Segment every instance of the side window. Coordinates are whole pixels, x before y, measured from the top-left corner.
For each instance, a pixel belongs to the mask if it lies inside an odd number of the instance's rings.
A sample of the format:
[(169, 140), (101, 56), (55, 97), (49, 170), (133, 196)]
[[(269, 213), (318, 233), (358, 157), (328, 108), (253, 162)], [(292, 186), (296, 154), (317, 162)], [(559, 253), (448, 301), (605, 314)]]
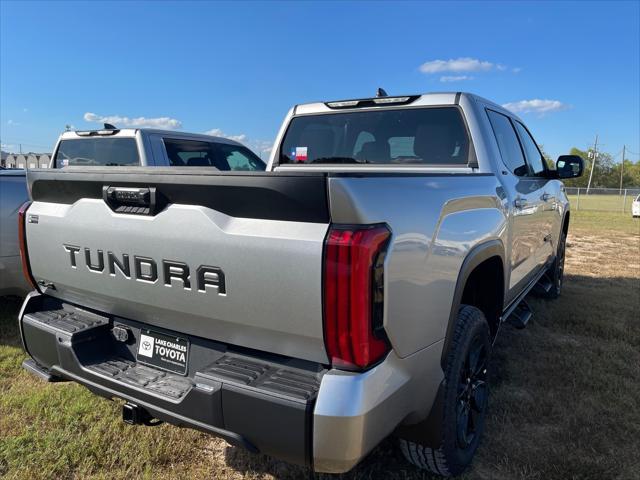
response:
[(223, 159), (224, 158), (230, 170), (235, 171), (264, 171), (266, 168), (266, 164), (256, 155), (246, 147), (229, 144), (211, 144), (213, 149), (217, 152), (216, 157)]
[(494, 132), (503, 161), (508, 168), (517, 176), (523, 176), (527, 174), (527, 169), (521, 147), (511, 122), (507, 116), (501, 114), (491, 110), (486, 110)]
[(168, 159), (171, 166), (212, 166), (212, 160), (209, 154), (209, 144), (205, 142), (177, 139), (164, 138), (164, 143)]
[(266, 169), (265, 163), (256, 155), (244, 146), (231, 144), (179, 139), (164, 138), (163, 140), (170, 165), (175, 166), (214, 167), (222, 171), (261, 171)]
[(530, 169), (530, 174), (536, 176), (544, 173), (545, 171), (544, 160), (535, 142), (527, 130), (521, 123), (516, 121), (514, 122), (526, 156), (527, 163)]

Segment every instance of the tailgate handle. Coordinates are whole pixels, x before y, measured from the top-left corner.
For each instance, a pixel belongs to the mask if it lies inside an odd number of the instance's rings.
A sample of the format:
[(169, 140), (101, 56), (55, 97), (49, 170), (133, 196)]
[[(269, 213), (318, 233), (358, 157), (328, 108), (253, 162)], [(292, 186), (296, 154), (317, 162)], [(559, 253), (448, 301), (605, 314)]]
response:
[(108, 206), (116, 213), (144, 215), (154, 215), (158, 210), (159, 202), (159, 198), (155, 187), (131, 187), (103, 186), (103, 199)]

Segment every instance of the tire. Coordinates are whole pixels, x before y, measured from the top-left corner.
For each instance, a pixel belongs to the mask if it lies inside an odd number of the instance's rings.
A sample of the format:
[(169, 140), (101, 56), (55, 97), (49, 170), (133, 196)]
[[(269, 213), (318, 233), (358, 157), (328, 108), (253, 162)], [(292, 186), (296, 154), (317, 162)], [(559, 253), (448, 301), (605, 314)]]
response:
[(469, 466), (478, 447), (484, 427), (488, 393), (487, 370), (491, 347), (490, 330), (483, 313), (475, 307), (464, 305), (459, 310), (454, 335), (446, 361), (444, 386), (444, 402), (440, 427), (441, 439), (439, 447), (434, 448), (401, 438), (400, 447), (407, 460), (417, 467), (445, 477), (458, 475)]
[(565, 257), (566, 243), (566, 233), (562, 232), (560, 238), (558, 246), (556, 258), (553, 263), (549, 268), (547, 275), (552, 283), (551, 289), (541, 295), (545, 298), (550, 299), (557, 299), (561, 293), (563, 281)]

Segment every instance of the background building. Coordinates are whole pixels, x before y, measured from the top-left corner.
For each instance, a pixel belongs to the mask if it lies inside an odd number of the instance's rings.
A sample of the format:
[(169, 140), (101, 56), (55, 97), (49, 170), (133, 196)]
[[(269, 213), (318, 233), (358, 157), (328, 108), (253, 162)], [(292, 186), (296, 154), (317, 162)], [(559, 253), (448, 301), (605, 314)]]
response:
[(51, 153), (39, 153), (17, 154), (12, 153), (2, 157), (3, 165), (8, 168), (48, 168), (51, 157)]

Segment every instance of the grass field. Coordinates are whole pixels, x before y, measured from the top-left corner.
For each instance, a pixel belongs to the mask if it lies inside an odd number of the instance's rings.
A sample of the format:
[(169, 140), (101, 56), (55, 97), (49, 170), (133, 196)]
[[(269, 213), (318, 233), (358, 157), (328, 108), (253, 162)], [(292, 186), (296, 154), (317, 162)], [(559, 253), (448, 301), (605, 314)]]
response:
[(586, 195), (582, 191), (580, 196), (576, 195), (567, 195), (571, 203), (571, 208), (575, 211), (590, 210), (626, 213), (630, 215), (632, 207), (632, 203), (636, 196), (628, 195), (625, 199), (624, 195), (612, 194), (594, 194)]
[[(591, 212), (573, 212), (567, 254), (566, 281), (562, 297), (554, 302), (533, 299), (529, 302), (535, 313), (532, 323), (522, 332), (505, 326), (493, 352), (490, 402), (486, 434), (472, 468), (464, 475), (464, 479), (638, 479), (640, 474), (640, 258), (640, 221), (625, 216)], [(130, 427), (120, 422), (120, 404), (95, 397), (77, 384), (43, 384), (19, 368), (25, 355), (21, 349), (15, 320), (19, 306), (18, 300), (0, 299), (0, 475), (10, 479), (71, 478), (133, 478), (288, 479), (313, 477), (308, 471), (259, 455), (252, 455), (205, 434), (164, 425), (156, 428)], [(347, 479), (417, 479), (430, 477), (406, 464), (391, 440), (386, 440), (350, 473), (336, 478)]]

